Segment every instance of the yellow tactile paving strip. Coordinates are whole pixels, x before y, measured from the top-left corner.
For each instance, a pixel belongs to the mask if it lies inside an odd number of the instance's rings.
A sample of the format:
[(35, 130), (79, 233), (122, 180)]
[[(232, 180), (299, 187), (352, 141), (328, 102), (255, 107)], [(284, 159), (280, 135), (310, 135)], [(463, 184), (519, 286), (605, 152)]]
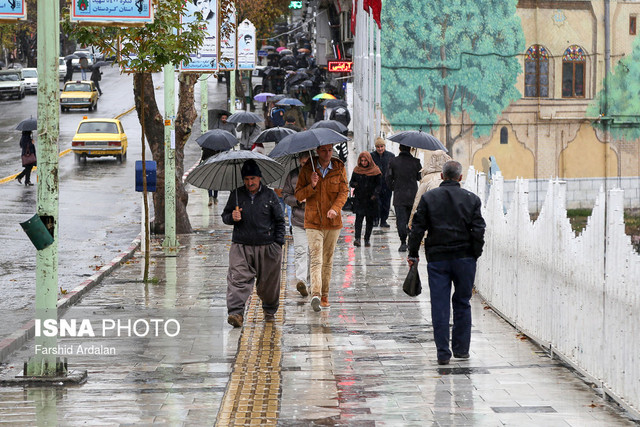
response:
[[(242, 331), (236, 359), (216, 422), (216, 426), (259, 425), (276, 425), (278, 420), (281, 376), (281, 362), (282, 326), (284, 319), (284, 303), (280, 305), (275, 322), (264, 322), (261, 304), (254, 288)], [(287, 280), (286, 275), (288, 239), (283, 248), (280, 300), (284, 301)]]

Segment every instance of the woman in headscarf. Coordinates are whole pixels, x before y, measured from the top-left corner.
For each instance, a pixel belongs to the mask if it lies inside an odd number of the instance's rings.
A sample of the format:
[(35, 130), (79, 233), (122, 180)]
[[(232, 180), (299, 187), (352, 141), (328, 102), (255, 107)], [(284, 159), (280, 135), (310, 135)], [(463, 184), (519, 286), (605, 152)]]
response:
[(378, 205), (377, 201), (381, 187), (381, 171), (374, 162), (369, 152), (365, 151), (359, 154), (358, 159), (357, 166), (354, 168), (350, 182), (350, 187), (354, 188), (354, 202), (353, 211), (356, 215), (355, 224), (355, 235), (354, 246), (361, 246), (360, 238), (363, 220), (366, 218), (365, 236), (364, 237), (366, 247), (370, 246), (370, 237), (372, 232), (374, 219), (377, 215)]
[(412, 220), (420, 200), (423, 194), (428, 191), (439, 186), (442, 181), (441, 174), (443, 166), (446, 162), (452, 160), (452, 158), (442, 150), (431, 151), (431, 156), (425, 155), (425, 166), (422, 168), (421, 173), (422, 177), (414, 201), (408, 225), (411, 229)]

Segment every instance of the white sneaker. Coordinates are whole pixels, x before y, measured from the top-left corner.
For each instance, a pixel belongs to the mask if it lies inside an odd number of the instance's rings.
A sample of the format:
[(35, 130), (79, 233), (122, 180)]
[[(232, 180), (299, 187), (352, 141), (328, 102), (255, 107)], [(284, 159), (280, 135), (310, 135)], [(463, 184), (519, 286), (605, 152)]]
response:
[(321, 311), (320, 304), (320, 297), (316, 295), (314, 296), (313, 296), (310, 302), (312, 309), (316, 312), (317, 312)]

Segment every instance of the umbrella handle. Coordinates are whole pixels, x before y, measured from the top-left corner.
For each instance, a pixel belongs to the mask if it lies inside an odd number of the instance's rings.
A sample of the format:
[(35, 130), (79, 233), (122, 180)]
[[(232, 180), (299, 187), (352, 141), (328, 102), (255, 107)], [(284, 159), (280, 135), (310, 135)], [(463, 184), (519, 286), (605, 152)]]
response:
[(309, 155), (309, 161), (310, 161), (312, 165), (312, 169), (315, 173), (316, 169), (315, 171), (315, 165), (313, 164), (313, 160), (311, 150), (308, 151)]

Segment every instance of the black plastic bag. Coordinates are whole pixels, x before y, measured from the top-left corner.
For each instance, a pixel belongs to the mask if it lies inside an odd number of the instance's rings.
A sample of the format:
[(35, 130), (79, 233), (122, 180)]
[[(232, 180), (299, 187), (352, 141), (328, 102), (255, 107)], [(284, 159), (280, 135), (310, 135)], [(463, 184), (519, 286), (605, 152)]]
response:
[(342, 211), (349, 212), (353, 212), (354, 204), (354, 197), (351, 197), (351, 196), (347, 198), (347, 200), (342, 208)]
[(403, 286), (403, 290), (408, 296), (415, 297), (421, 294), (422, 288), (418, 270), (416, 262), (410, 268), (408, 273), (404, 281)]

